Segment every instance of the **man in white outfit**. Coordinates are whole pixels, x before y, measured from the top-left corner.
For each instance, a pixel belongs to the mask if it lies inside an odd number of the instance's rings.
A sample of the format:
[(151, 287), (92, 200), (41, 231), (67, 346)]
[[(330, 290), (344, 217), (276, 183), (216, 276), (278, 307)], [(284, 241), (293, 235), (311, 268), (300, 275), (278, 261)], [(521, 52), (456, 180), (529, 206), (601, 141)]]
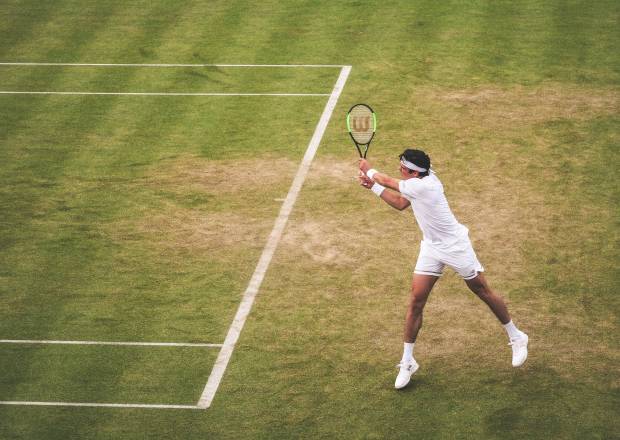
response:
[(400, 156), (400, 172), (402, 180), (396, 179), (372, 169), (368, 161), (364, 159), (360, 159), (360, 184), (371, 190), (389, 205), (398, 210), (403, 210), (410, 206), (423, 235), (420, 251), (414, 271), (409, 305), (407, 311), (404, 330), (404, 351), (395, 385), (397, 389), (405, 387), (419, 367), (413, 356), (413, 348), (422, 323), (423, 308), (434, 285), (446, 265), (452, 268), (462, 277), (469, 288), (486, 303), (504, 327), (508, 335), (512, 349), (512, 365), (517, 368), (524, 363), (527, 357), (528, 336), (517, 328), (511, 319), (504, 300), (490, 288), (483, 274), (484, 268), (478, 260), (468, 236), (468, 229), (457, 221), (450, 209), (443, 190), (443, 185), (432, 170), (429, 156), (421, 150), (407, 149)]

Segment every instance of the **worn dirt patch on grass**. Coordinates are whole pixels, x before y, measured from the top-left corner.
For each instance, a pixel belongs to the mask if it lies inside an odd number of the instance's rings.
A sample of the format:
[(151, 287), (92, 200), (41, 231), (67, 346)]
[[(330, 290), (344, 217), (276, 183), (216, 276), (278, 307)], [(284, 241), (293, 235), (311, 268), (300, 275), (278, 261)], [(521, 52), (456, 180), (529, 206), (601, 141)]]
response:
[(364, 244), (357, 240), (352, 230), (352, 225), (342, 221), (344, 219), (310, 219), (294, 222), (283, 237), (283, 244), (288, 246), (296, 252), (300, 251), (315, 262), (332, 266), (347, 266), (355, 263), (363, 250)]
[(571, 89), (564, 85), (560, 86), (548, 85), (535, 88), (515, 87), (510, 89), (490, 88), (478, 88), (455, 90), (431, 90), (426, 96), (431, 100), (453, 109), (469, 108), (476, 113), (476, 117), (484, 119), (488, 124), (495, 125), (502, 122), (511, 121), (518, 121), (519, 125), (539, 122), (551, 119), (566, 118), (577, 120), (589, 118), (596, 114), (612, 114), (618, 111), (620, 100), (620, 93), (614, 90), (602, 95), (599, 89), (590, 91), (583, 88), (577, 88)]
[(533, 234), (540, 230), (542, 224), (546, 223), (549, 213), (541, 193), (527, 190), (519, 181), (505, 179), (504, 184), (498, 186), (489, 180), (478, 182), (478, 189), (475, 194), (460, 188), (451, 189), (450, 204), (458, 220), (469, 228), (469, 234), (479, 259), (488, 271), (499, 277), (505, 282), (515, 283), (526, 275), (526, 263), (522, 245), (531, 240)]
[[(360, 318), (351, 318), (365, 323), (360, 336), (381, 350), (398, 349), (409, 283), (397, 284), (395, 279), (411, 269), (418, 252), (417, 240), (408, 245), (402, 241), (403, 233), (419, 237), (418, 227), (410, 211), (398, 213), (370, 194), (349, 183), (356, 165), (331, 157), (323, 157), (316, 160), (309, 175), (303, 200), (287, 229), (281, 251), (293, 258), (297, 269), (310, 268), (317, 278), (331, 277), (334, 270), (348, 272), (342, 278), (352, 280), (350, 284), (338, 286), (338, 295), (357, 305)], [(533, 240), (540, 246), (552, 246), (555, 239), (549, 231), (563, 207), (548, 203), (547, 194), (536, 186), (536, 181), (492, 172), (480, 173), (473, 193), (471, 185), (460, 186), (453, 180), (444, 181), (451, 206), (459, 221), (469, 227), (472, 240), (492, 287), (506, 298), (516, 323), (532, 336), (531, 350), (532, 356), (525, 368), (543, 363), (562, 377), (571, 380), (589, 374), (604, 374), (609, 364), (591, 361), (611, 352), (608, 341), (596, 340), (597, 334), (610, 330), (588, 323), (588, 317), (577, 313), (569, 314), (569, 306), (559, 312), (545, 291), (533, 291), (527, 252)], [(474, 359), (484, 359), (489, 368), (505, 368), (511, 371), (510, 352), (504, 331), (486, 305), (471, 293), (461, 279), (446, 268), (446, 275), (439, 281), (427, 307), (428, 322), (421, 334), (420, 352), (429, 360), (454, 359), (455, 364), (473, 365)], [(588, 334), (581, 335), (577, 346), (572, 328), (589, 328)], [(303, 301), (316, 300), (319, 308), (326, 298), (317, 296)]]
[[(339, 265), (350, 265), (372, 255), (383, 260), (372, 264), (387, 265), (402, 265), (403, 270), (409, 270), (417, 256), (421, 234), (409, 207), (401, 213), (390, 207), (369, 191), (359, 188), (353, 178), (355, 164), (329, 157), (324, 157), (316, 160), (309, 175), (303, 202), (299, 209), (304, 210), (306, 206), (314, 206), (312, 211), (304, 211), (304, 216), (295, 216), (285, 234), (284, 244), (296, 246), (295, 252), (302, 251), (314, 261)], [(446, 189), (451, 206), (459, 221), (470, 229), (470, 236), (483, 264), (493, 272), (514, 282), (524, 275), (524, 257), (521, 251), (521, 245), (547, 216), (541, 193), (527, 190), (524, 184), (515, 179), (505, 178), (502, 185), (496, 185), (495, 176), (488, 175), (486, 180), (478, 182), (479, 190), (472, 194), (468, 188), (452, 185)], [(395, 255), (408, 254), (404, 261), (393, 260)]]
[(344, 160), (329, 156), (327, 157), (319, 158), (315, 159), (311, 167), (310, 173), (308, 177), (308, 181), (311, 182), (314, 180), (328, 180), (333, 184), (347, 184), (355, 180), (357, 173), (358, 159)]
[(182, 192), (190, 190), (229, 196), (239, 193), (254, 191), (260, 192), (276, 185), (289, 184), (298, 166), (294, 161), (281, 157), (249, 159), (226, 161), (215, 161), (189, 155), (183, 155), (177, 158), (165, 161), (151, 170), (145, 178), (146, 183), (155, 187), (169, 190)]
[(136, 233), (147, 238), (150, 243), (154, 243), (161, 247), (175, 249), (218, 250), (222, 248), (240, 245), (247, 246), (254, 246), (264, 241), (266, 232), (273, 221), (267, 218), (253, 218), (238, 212), (206, 212), (196, 209), (181, 208), (169, 204), (165, 209), (143, 213), (144, 217), (116, 225), (114, 236), (120, 240)]
[[(136, 234), (147, 237), (147, 242), (169, 249), (188, 249), (221, 251), (236, 246), (262, 246), (278, 212), (281, 201), (277, 198), (284, 195), (296, 169), (296, 164), (286, 158), (225, 161), (213, 161), (191, 156), (183, 156), (172, 160), (168, 160), (153, 169), (135, 185), (135, 191), (144, 191), (150, 206), (138, 207), (133, 216), (128, 216), (108, 227), (110, 235), (116, 240), (121, 241), (129, 239)], [(196, 198), (196, 194), (204, 195), (204, 199)]]
[[(403, 226), (403, 217), (386, 206), (381, 207), (373, 193), (360, 188), (355, 177), (357, 173), (357, 160), (344, 160), (329, 156), (315, 159), (307, 179), (301, 198), (285, 232), (282, 245), (290, 252), (303, 260), (304, 256), (317, 263), (325, 265), (342, 267), (354, 267), (374, 253), (380, 256), (394, 246), (395, 232), (403, 230), (396, 225)], [(368, 209), (364, 210), (363, 206), (360, 202), (367, 204)], [(388, 245), (382, 238), (389, 240)], [(379, 237), (386, 230), (384, 237)]]

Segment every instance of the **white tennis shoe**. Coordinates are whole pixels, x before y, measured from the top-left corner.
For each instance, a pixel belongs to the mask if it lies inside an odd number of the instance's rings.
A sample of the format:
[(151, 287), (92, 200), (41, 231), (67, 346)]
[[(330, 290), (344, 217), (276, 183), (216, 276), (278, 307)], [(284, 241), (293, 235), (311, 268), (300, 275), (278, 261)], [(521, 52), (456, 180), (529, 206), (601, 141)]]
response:
[(527, 358), (528, 354), (528, 350), (527, 348), (529, 339), (527, 334), (521, 332), (520, 336), (515, 338), (511, 338), (509, 343), (512, 347), (512, 367), (518, 367), (523, 365)]
[(404, 388), (410, 381), (412, 375), (418, 370), (419, 366), (417, 362), (413, 358), (409, 361), (403, 362), (402, 360), (397, 366), (399, 369), (399, 373), (396, 379), (395, 384), (395, 388), (398, 389)]

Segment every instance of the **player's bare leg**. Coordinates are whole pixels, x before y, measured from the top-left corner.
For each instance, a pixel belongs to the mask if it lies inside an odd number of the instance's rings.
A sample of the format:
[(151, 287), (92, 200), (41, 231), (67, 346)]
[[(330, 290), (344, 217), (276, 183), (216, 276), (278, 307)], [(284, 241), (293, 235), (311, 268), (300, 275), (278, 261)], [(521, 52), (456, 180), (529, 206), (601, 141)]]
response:
[(404, 333), (404, 348), (403, 357), (399, 365), (399, 372), (395, 384), (395, 388), (399, 389), (405, 387), (409, 382), (412, 374), (416, 372), (419, 366), (413, 357), (413, 347), (419, 331), (421, 327), (423, 318), (423, 310), (432, 289), (438, 278), (437, 276), (414, 274), (413, 278), (409, 303), (406, 315)]
[(404, 332), (404, 343), (414, 343), (418, 333), (422, 325), (423, 317), (423, 310), (432, 289), (438, 277), (430, 275), (414, 274), (412, 282), (410, 298), (406, 316)]
[(510, 322), (510, 316), (505, 303), (502, 297), (498, 295), (491, 289), (486, 280), (483, 273), (479, 272), (475, 278), (467, 280), (465, 282), (471, 291), (475, 293), (482, 301), (486, 303), (501, 323), (504, 325)]
[(509, 337), (513, 352), (512, 365), (516, 367), (521, 366), (527, 358), (528, 335), (518, 329), (512, 321), (506, 305), (502, 297), (497, 294), (491, 289), (486, 280), (483, 273), (479, 272), (475, 278), (465, 281), (467, 285), (480, 299), (486, 303), (504, 327)]

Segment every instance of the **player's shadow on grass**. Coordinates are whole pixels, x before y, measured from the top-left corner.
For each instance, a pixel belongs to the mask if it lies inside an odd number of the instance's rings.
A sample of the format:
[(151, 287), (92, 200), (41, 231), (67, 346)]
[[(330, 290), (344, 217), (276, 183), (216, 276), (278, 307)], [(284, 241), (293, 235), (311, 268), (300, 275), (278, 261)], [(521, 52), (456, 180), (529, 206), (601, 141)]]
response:
[[(493, 385), (496, 389), (496, 400), (497, 408), (487, 415), (484, 420), (484, 427), (488, 438), (495, 438), (504, 440), (512, 438), (534, 438), (542, 432), (546, 433), (547, 438), (583, 438), (588, 429), (578, 421), (584, 413), (594, 412), (609, 413), (614, 405), (610, 403), (608, 408), (601, 406), (601, 399), (592, 399), (592, 395), (601, 393), (592, 389), (585, 380), (574, 380), (561, 376), (553, 369), (540, 365), (530, 365), (527, 371), (516, 371), (510, 380), (499, 382)], [(597, 408), (592, 408), (590, 402), (599, 401)], [(597, 438), (608, 438), (603, 435)]]
[[(401, 389), (395, 390), (396, 392), (401, 393), (412, 393), (421, 388), (429, 386), (430, 382), (424, 377), (417, 377), (413, 375), (409, 384), (405, 387)], [(393, 379), (391, 385), (393, 388)]]
[(197, 78), (202, 80), (206, 80), (210, 83), (221, 85), (222, 84), (226, 84), (226, 82), (217, 77), (229, 77), (230, 75), (223, 69), (217, 66), (204, 66), (199, 69), (193, 68), (185, 68), (182, 72), (185, 77), (190, 77)]

